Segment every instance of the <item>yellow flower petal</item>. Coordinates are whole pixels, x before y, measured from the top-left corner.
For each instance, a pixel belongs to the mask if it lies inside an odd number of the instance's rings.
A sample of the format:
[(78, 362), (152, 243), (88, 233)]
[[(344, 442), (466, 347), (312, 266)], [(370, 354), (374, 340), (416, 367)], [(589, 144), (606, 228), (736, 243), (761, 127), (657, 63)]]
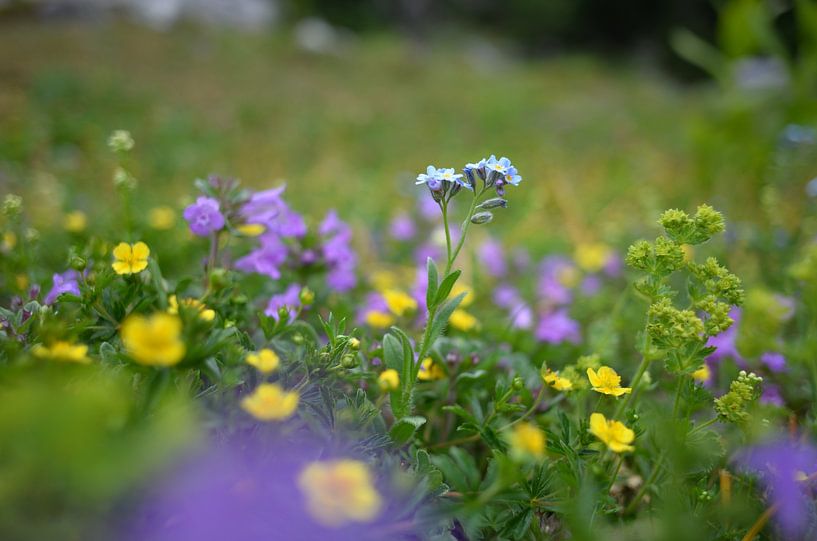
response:
[(137, 260), (145, 260), (149, 257), (150, 251), (147, 245), (143, 242), (139, 241), (133, 245), (132, 250), (133, 258)]

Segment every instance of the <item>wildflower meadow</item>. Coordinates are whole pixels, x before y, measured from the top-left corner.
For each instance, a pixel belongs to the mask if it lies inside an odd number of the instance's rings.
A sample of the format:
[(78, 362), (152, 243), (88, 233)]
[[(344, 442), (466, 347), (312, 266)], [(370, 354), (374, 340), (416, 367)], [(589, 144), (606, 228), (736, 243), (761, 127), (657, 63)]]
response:
[(339, 31), (326, 51), (235, 29), (147, 29), (135, 23), (29, 23), (25, 6), (0, 21), (0, 43), (33, 45), (28, 60), (0, 51), (0, 136), (0, 540), (167, 541), (254, 540), (484, 540), (802, 541), (817, 539), (817, 76), (817, 6), (809, 0), (772, 5), (760, 0), (729, 0), (717, 14), (717, 40), (680, 29), (668, 39), (679, 60), (698, 67), (704, 83), (672, 83), (629, 66), (624, 74), (578, 55), (550, 61), (487, 55), (469, 67), (472, 50), (443, 40), (438, 55), (393, 34), (353, 37)]

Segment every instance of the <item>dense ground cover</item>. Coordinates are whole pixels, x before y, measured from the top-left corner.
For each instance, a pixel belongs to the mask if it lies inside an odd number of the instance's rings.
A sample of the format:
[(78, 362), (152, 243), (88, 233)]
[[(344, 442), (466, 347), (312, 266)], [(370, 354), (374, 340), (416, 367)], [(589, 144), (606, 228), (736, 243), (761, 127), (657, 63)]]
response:
[(640, 67), (581, 58), (522, 63), (467, 44), (414, 44), (386, 36), (347, 43), (334, 54), (314, 55), (291, 45), (287, 35), (267, 37), (197, 31), (161, 35), (125, 26), (80, 27), (14, 25), (0, 32), (0, 179), (3, 189), (1, 258), (0, 529), (8, 539), (424, 538), (459, 539), (813, 539), (814, 405), (817, 392), (813, 175), (815, 163), (814, 105), (787, 88), (759, 92), (727, 86), (686, 89)]

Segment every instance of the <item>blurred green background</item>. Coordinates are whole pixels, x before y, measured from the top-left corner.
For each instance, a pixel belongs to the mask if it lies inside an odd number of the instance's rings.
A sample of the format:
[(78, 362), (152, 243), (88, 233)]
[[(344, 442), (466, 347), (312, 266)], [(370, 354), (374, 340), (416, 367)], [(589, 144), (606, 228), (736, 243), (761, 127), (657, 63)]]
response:
[[(804, 221), (806, 183), (817, 174), (814, 143), (791, 142), (792, 124), (806, 140), (816, 120), (817, 10), (813, 1), (774, 4), (757, 0), (733, 0), (710, 5), (666, 3), (664, 13), (626, 1), (615, 15), (589, 1), (564, 4), (561, 19), (553, 14), (560, 3), (511, 2), (504, 8), (485, 1), (468, 10), (454, 2), (416, 8), (399, 3), (391, 11), (379, 3), (285, 2), (274, 26), (249, 31), (183, 21), (162, 30), (112, 17), (44, 16), (25, 2), (11, 2), (0, 19), (0, 181), (4, 189), (36, 196), (41, 225), (54, 220), (55, 212), (82, 209), (93, 219), (108, 212), (113, 161), (104, 143), (112, 129), (130, 129), (137, 142), (131, 167), (140, 181), (139, 197), (147, 204), (180, 205), (191, 193), (191, 180), (213, 173), (237, 177), (252, 187), (266, 187), (286, 179), (294, 207), (317, 219), (327, 208), (337, 208), (361, 231), (377, 226), (414, 200), (413, 177), (428, 164), (458, 167), (492, 153), (511, 157), (525, 179), (521, 188), (510, 192), (513, 220), (500, 216), (495, 231), (507, 238), (523, 238), (532, 247), (597, 240), (624, 243), (666, 206), (689, 208), (706, 201), (725, 211), (730, 222), (794, 235)], [(536, 42), (522, 23), (542, 29)], [(616, 21), (629, 12), (639, 14), (627, 25)], [(594, 39), (581, 36), (598, 26)], [(628, 40), (616, 37), (627, 29)]]

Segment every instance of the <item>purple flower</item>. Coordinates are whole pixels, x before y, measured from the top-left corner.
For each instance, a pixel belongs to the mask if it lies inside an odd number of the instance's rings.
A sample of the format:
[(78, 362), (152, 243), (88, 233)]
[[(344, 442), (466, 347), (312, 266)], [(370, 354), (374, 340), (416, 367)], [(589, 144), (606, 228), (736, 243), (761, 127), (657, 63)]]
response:
[(509, 308), (518, 303), (521, 298), (517, 289), (509, 284), (500, 284), (494, 289), (493, 300), (497, 305), (503, 308)]
[(581, 335), (579, 323), (572, 319), (568, 314), (566, 309), (559, 309), (542, 316), (536, 329), (535, 335), (538, 340), (549, 343), (556, 344), (567, 341), (572, 343), (577, 344), (581, 341)]
[(782, 407), (786, 404), (778, 388), (779, 387), (773, 384), (768, 384), (764, 382), (762, 393), (760, 400), (761, 403)]
[(78, 281), (80, 276), (76, 270), (70, 269), (60, 274), (59, 273), (52, 275), (53, 284), (52, 288), (47, 295), (44, 301), (47, 305), (53, 304), (62, 293), (70, 293), (79, 296), (80, 292)]
[(532, 309), (526, 304), (521, 302), (510, 308), (509, 317), (511, 321), (511, 325), (515, 328), (520, 329), (529, 329), (532, 327), (534, 318)]
[(472, 189), (471, 184), (464, 180), (462, 174), (457, 174), (453, 168), (442, 168), (438, 169), (430, 164), (425, 174), (418, 174), (416, 184), (425, 184), (433, 191), (438, 191), (443, 189), (446, 185), (457, 184), (468, 189)]
[(781, 372), (787, 370), (787, 364), (785, 356), (781, 353), (777, 352), (767, 352), (760, 355), (760, 360), (771, 372)]
[[(436, 221), (440, 215), (440, 207), (434, 200), (427, 197), (420, 197), (418, 200), (418, 209), (422, 217), (428, 221)], [(449, 208), (452, 207), (450, 203)]]
[(280, 268), (286, 260), (288, 252), (288, 248), (279, 237), (275, 233), (267, 232), (260, 236), (260, 246), (249, 254), (236, 261), (235, 266), (238, 269), (245, 272), (254, 272), (268, 276), (273, 279), (277, 279), (281, 277)]
[(800, 482), (803, 475), (807, 476), (817, 472), (817, 449), (809, 443), (800, 444), (782, 439), (752, 447), (738, 455), (737, 460), (747, 472), (757, 474), (770, 493), (773, 503), (779, 507), (775, 517), (787, 539), (796, 538), (804, 532), (815, 512), (814, 504), (811, 499), (804, 494), (805, 484)]
[(265, 315), (269, 316), (278, 321), (280, 316), (279, 311), (283, 308), (287, 308), (290, 322), (294, 320), (296, 311), (300, 304), (299, 294), (302, 288), (299, 284), (290, 284), (284, 292), (272, 296), (265, 310)]
[(241, 214), (247, 223), (264, 225), (266, 231), (283, 237), (296, 238), (304, 236), (307, 230), (305, 222), (299, 214), (291, 210), (283, 200), (281, 195), (285, 189), (285, 185), (277, 188), (254, 193), (241, 209)]
[(570, 288), (565, 285), (565, 275), (572, 272), (574, 267), (570, 260), (561, 256), (551, 256), (544, 259), (541, 265), (539, 285), (538, 289), (540, 297), (549, 304), (558, 306), (571, 303), (572, 298), (572, 292)]
[(417, 265), (425, 265), (427, 260), (429, 257), (437, 261), (442, 255), (442, 249), (431, 243), (422, 243), (414, 251), (414, 260)]
[(353, 288), (357, 284), (356, 269), (357, 257), (351, 245), (352, 231), (348, 224), (339, 219), (336, 212), (332, 210), (327, 215), (319, 227), (319, 233), (324, 239), (321, 251), (327, 266), (327, 285), (332, 289), (339, 292), (345, 292)]
[(736, 342), (739, 322), (741, 318), (741, 310), (735, 307), (730, 310), (729, 316), (735, 321), (727, 330), (716, 336), (710, 337), (706, 346), (713, 346), (718, 349), (708, 356), (708, 360), (715, 361), (720, 361), (726, 358), (732, 358), (737, 364), (741, 366), (745, 365), (745, 361), (737, 349)]
[(603, 271), (608, 277), (613, 278), (620, 276), (623, 270), (623, 261), (621, 257), (618, 253), (613, 252), (610, 255), (604, 265)]
[(494, 277), (501, 277), (505, 275), (507, 271), (507, 267), (504, 258), (503, 248), (501, 243), (494, 239), (489, 238), (479, 247), (478, 256), (482, 266), (488, 274)]
[(409, 215), (402, 213), (393, 219), (390, 226), (390, 234), (393, 239), (400, 241), (406, 241), (412, 239), (416, 233), (416, 228), (414, 222)]
[[(259, 438), (225, 446), (213, 441), (202, 448), (207, 450), (180, 462), (169, 476), (157, 478), (150, 483), (137, 512), (130, 516), (124, 534), (116, 537), (128, 541), (218, 541), (233, 539), (244, 541), (297, 540), (356, 541), (363, 539), (389, 539), (387, 525), (380, 521), (381, 532), (377, 533), (378, 523), (350, 523), (332, 529), (319, 524), (309, 512), (306, 499), (297, 481), (300, 474), (311, 461), (352, 458), (312, 441), (284, 441), (270, 439), (262, 442)], [(389, 517), (388, 513), (382, 513), (378, 520)], [(384, 489), (377, 490), (385, 498)]]
[(598, 275), (592, 274), (594, 275), (589, 275), (584, 278), (580, 286), (581, 292), (586, 296), (592, 296), (597, 294), (600, 290), (602, 286), (602, 281)]
[(192, 233), (198, 236), (206, 236), (223, 228), (225, 224), (225, 220), (220, 210), (219, 203), (216, 199), (208, 197), (200, 196), (195, 203), (185, 208), (183, 215), (189, 226)]

